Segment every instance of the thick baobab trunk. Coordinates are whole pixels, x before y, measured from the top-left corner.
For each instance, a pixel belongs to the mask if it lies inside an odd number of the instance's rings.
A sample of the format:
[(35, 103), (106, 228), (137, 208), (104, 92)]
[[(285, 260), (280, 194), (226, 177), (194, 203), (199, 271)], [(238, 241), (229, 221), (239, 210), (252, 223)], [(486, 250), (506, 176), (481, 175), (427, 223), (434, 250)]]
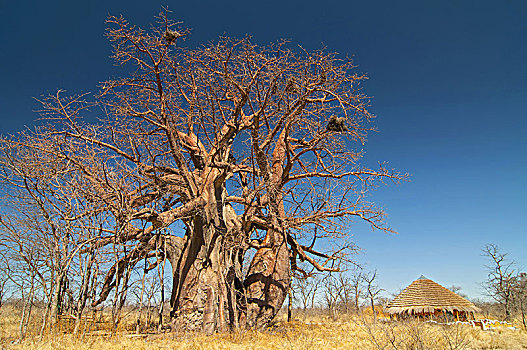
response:
[(187, 222), (187, 233), (181, 253), (177, 255), (177, 262), (167, 254), (173, 268), (173, 286), (171, 300), (171, 314), (174, 328), (209, 333), (244, 327), (262, 328), (272, 320), (280, 309), (287, 295), (290, 284), (289, 253), (283, 233), (270, 230), (252, 261), (247, 278), (242, 283), (242, 273), (243, 257), (247, 249), (243, 234), (239, 230), (233, 209), (228, 205), (223, 208), (219, 225), (200, 216), (194, 217), (191, 222)]
[[(242, 249), (233, 245), (231, 249), (225, 247), (230, 245), (227, 239), (218, 233), (213, 246), (204, 244), (203, 240), (200, 240), (201, 231), (198, 227), (194, 232), (194, 237), (187, 241), (180, 258), (173, 271), (173, 288), (171, 301), (173, 324), (176, 328), (211, 333), (240, 327), (240, 320), (243, 316), (245, 307), (243, 288), (241, 280)], [(199, 224), (201, 220), (199, 219), (194, 222)], [(204, 235), (215, 234), (209, 232)]]
[(252, 328), (263, 328), (274, 318), (282, 306), (284, 302), (290, 287), (290, 278), (289, 251), (282, 234), (275, 231), (269, 231), (262, 245), (270, 245), (270, 247), (264, 247), (259, 249), (255, 255), (252, 262), (245, 282), (247, 298), (247, 325)]
[(236, 215), (230, 206), (225, 204), (224, 199), (225, 194), (222, 187), (218, 188), (212, 182), (208, 189), (207, 205), (200, 214), (187, 221), (187, 232), (184, 246), (177, 262), (172, 263), (173, 271), (173, 287), (171, 299), (171, 315), (174, 327), (178, 329), (197, 331), (203, 331), (208, 334), (237, 327), (239, 323), (239, 295), (237, 291), (241, 285), (241, 262), (239, 258), (243, 254)]
[(282, 177), (284, 173), (283, 165), (285, 161), (287, 131), (285, 127), (279, 137), (272, 156), (273, 161), (270, 170), (260, 150), (256, 151), (260, 169), (265, 173), (264, 177), (268, 193), (270, 205), (269, 216), (271, 227), (268, 231), (259, 249), (252, 260), (245, 283), (248, 307), (247, 308), (247, 325), (252, 328), (263, 328), (274, 318), (282, 306), (290, 288), (290, 275), (289, 252), (286, 236), (283, 225), (285, 214), (284, 205), (281, 190)]

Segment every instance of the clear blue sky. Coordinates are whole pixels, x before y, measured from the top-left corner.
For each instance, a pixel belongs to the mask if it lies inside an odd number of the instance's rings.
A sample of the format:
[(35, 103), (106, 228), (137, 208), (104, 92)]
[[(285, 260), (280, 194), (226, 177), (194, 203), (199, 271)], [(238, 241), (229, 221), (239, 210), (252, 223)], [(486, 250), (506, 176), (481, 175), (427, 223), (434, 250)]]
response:
[(167, 1), (85, 1), (0, 1), (0, 133), (11, 133), (31, 125), (37, 116), (32, 111), (39, 107), (31, 98), (62, 88), (71, 92), (94, 91), (98, 82), (118, 73), (109, 57), (110, 46), (104, 37), (105, 19), (108, 14), (122, 14), (134, 23), (146, 27), (164, 4), (193, 31), (190, 45), (208, 42), (225, 33), (230, 36), (252, 35), (257, 43), (267, 43), (284, 37), (311, 49), (324, 45), (344, 55), (353, 55), (359, 70), (370, 75), (364, 91), (373, 98), (372, 110), (377, 116), (378, 133), (370, 136), (366, 157), (368, 163), (386, 159), (394, 167), (412, 174), (411, 182), (378, 190), (372, 197), (389, 212), (389, 223), (400, 233), (392, 236), (373, 232), (361, 225), (356, 225), (355, 240), (364, 249), (359, 258), (378, 270), (380, 286), (391, 292), (404, 287), (422, 274), (446, 286), (459, 285), (470, 297), (479, 297), (483, 292), (477, 284), (485, 279), (484, 262), (479, 250), (487, 243), (496, 243), (527, 269), (527, 153), (527, 1), (328, 1), (327, 5), (319, 1)]

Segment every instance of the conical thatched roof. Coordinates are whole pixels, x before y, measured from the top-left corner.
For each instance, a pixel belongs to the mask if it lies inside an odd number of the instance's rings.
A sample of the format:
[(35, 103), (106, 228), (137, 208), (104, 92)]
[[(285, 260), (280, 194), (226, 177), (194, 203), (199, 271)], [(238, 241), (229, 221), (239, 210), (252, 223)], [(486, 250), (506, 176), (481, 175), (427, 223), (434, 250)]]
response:
[(437, 310), (452, 312), (456, 311), (461, 312), (475, 312), (480, 310), (476, 306), (464, 298), (442, 286), (431, 280), (422, 276), (419, 279), (414, 281), (387, 305), (386, 310), (389, 314), (397, 314), (406, 313), (410, 314), (421, 313), (432, 313)]

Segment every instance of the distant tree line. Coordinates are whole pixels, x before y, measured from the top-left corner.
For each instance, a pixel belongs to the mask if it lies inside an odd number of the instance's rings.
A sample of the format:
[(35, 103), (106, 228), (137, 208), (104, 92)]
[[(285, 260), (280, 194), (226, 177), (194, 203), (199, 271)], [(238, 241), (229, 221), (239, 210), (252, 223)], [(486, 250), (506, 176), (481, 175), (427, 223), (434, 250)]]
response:
[(325, 274), (313, 274), (307, 277), (303, 276), (297, 276), (293, 281), (293, 295), (296, 308), (302, 317), (312, 314), (314, 310), (324, 310), (332, 319), (337, 319), (339, 315), (346, 314), (360, 314), (365, 307), (370, 309), (375, 317), (379, 311), (378, 303), (381, 309), (388, 300), (380, 295), (385, 290), (380, 288), (377, 282), (377, 270), (370, 271), (361, 266), (355, 265), (354, 267), (347, 270)]

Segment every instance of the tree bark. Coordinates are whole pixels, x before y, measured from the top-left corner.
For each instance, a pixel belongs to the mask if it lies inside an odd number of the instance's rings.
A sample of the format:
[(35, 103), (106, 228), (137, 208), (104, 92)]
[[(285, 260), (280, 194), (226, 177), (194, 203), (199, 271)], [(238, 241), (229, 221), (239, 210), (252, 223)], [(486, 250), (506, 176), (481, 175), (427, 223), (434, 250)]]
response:
[(222, 331), (239, 326), (240, 309), (242, 293), (238, 293), (241, 277), (241, 263), (239, 256), (244, 254), (239, 241), (242, 237), (235, 213), (230, 206), (225, 204), (225, 191), (222, 185), (217, 187), (214, 182), (210, 181), (204, 194), (207, 205), (199, 214), (186, 221), (187, 229), (186, 239), (179, 257), (175, 262), (171, 261), (173, 269), (173, 286), (171, 300), (171, 314), (173, 327), (184, 330), (195, 331), (202, 331), (208, 334), (218, 331)]
[(258, 250), (251, 264), (245, 283), (247, 290), (247, 325), (252, 328), (264, 328), (276, 315), (284, 303), (290, 285), (289, 256), (289, 252), (285, 241), (282, 235), (275, 231), (269, 231), (264, 241), (263, 245), (270, 244), (272, 248), (262, 248)]
[(247, 300), (248, 304), (247, 315), (247, 326), (260, 329), (266, 327), (282, 307), (290, 287), (290, 255), (283, 223), (285, 216), (284, 204), (281, 192), (282, 186), (283, 167), (286, 157), (287, 128), (284, 128), (279, 136), (272, 155), (272, 163), (270, 167), (258, 146), (254, 146), (258, 165), (263, 175), (270, 202), (269, 214), (270, 226), (260, 248), (256, 253), (251, 263), (245, 283), (247, 290)]
[(60, 298), (62, 293), (63, 282), (64, 276), (65, 278), (65, 273), (61, 272), (57, 274), (55, 280), (54, 289), (52, 294), (50, 314), (51, 319), (50, 326), (52, 328), (56, 326), (58, 322), (58, 317), (60, 313), (60, 302), (61, 302)]

